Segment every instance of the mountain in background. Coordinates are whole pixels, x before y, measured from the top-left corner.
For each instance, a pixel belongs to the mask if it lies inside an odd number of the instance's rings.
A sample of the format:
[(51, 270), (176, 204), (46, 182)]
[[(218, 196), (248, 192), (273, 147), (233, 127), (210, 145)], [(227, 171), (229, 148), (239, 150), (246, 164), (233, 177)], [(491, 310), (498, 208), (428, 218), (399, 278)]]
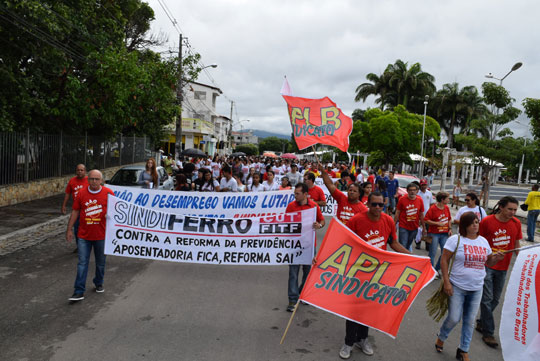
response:
[(252, 131), (254, 135), (258, 136), (260, 138), (265, 138), (269, 137), (274, 136), (278, 138), (290, 140), (291, 135), (290, 134), (283, 134), (266, 131), (262, 130), (254, 129), (246, 129), (243, 131)]

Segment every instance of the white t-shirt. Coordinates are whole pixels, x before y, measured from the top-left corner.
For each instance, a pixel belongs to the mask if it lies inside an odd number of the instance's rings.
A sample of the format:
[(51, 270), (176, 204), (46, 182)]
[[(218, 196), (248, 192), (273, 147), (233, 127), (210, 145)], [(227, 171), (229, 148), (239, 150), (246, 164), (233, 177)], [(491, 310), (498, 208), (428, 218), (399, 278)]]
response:
[(213, 188), (210, 184), (206, 183), (201, 187), (201, 191), (214, 191), (216, 187), (220, 186), (219, 185), (218, 181), (214, 179), (213, 182)]
[(249, 167), (247, 165), (243, 165), (242, 168), (242, 172), (243, 176), (242, 180), (245, 181), (249, 173)]
[(293, 187), (298, 183), (302, 181), (302, 176), (299, 172), (295, 172), (295, 173), (290, 172), (285, 175), (289, 178), (289, 180), (290, 182)]
[(258, 186), (250, 185), (248, 185), (247, 190), (250, 192), (262, 192), (264, 191), (264, 187), (260, 182)]
[(220, 175), (220, 171), (221, 167), (220, 163), (216, 162), (212, 162), (210, 165), (212, 170), (212, 174), (214, 178), (218, 178)]
[(270, 186), (267, 181), (264, 181), (263, 183), (263, 187), (264, 191), (278, 191), (279, 189), (279, 184), (274, 180), (272, 184)]
[(480, 221), (487, 216), (486, 212), (483, 208), (479, 206), (475, 206), (474, 208), (470, 208), (467, 206), (463, 206), (463, 207), (459, 209), (454, 219), (456, 220), (460, 220), (461, 215), (462, 215), (467, 212), (472, 212), (476, 214), (478, 218), (479, 222)]
[(417, 195), (420, 196), (423, 201), (424, 205), (424, 215), (426, 215), (426, 214), (429, 209), (431, 205), (433, 200), (433, 196), (431, 191), (427, 190), (426, 191), (425, 193), (421, 191), (418, 192)]
[(473, 240), (467, 238), (459, 235), (453, 235), (447, 239), (444, 248), (452, 252), (455, 251), (459, 237), (460, 241), (458, 250), (456, 254), (453, 266), (450, 272), (450, 280), (452, 284), (467, 291), (477, 291), (483, 288), (485, 273), (485, 263), (488, 257), (492, 252), (491, 248), (488, 242), (484, 237), (480, 236)]
[(238, 185), (236, 180), (232, 177), (228, 181), (226, 177), (222, 177), (220, 184), (220, 188), (222, 189), (229, 188), (231, 192), (237, 192)]

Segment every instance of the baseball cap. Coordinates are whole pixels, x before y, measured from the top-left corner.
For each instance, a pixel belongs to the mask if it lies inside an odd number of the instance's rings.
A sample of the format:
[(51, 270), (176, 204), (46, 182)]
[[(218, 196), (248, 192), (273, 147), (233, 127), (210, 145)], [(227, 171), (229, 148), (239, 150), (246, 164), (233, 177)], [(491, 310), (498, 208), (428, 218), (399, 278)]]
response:
[(421, 179), (420, 181), (420, 185), (427, 185), (428, 183), (426, 179)]

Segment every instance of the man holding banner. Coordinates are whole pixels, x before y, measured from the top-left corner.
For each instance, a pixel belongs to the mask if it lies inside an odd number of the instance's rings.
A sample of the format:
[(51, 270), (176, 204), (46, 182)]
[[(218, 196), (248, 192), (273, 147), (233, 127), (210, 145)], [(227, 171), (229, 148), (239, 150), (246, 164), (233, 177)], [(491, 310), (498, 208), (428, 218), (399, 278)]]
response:
[(79, 250), (78, 255), (79, 259), (77, 267), (77, 274), (74, 287), (74, 293), (68, 300), (74, 302), (83, 300), (86, 287), (86, 281), (91, 250), (94, 249), (96, 268), (95, 276), (93, 280), (96, 292), (100, 293), (104, 292), (103, 283), (106, 257), (104, 253), (105, 245), (106, 216), (107, 212), (108, 195), (114, 195), (113, 191), (106, 187), (102, 187), (101, 183), (103, 179), (102, 174), (99, 170), (91, 170), (88, 175), (88, 180), (89, 186), (81, 190), (78, 195), (73, 204), (73, 209), (68, 224), (66, 235), (67, 242), (70, 242), (74, 240), (73, 225), (80, 215), (80, 223), (77, 236)]
[[(479, 234), (488, 240), (493, 252), (513, 250), (520, 247), (520, 241), (523, 237), (521, 227), (521, 222), (515, 217), (518, 207), (518, 200), (510, 196), (505, 196), (499, 201), (494, 209), (494, 213), (484, 218), (480, 223)], [(494, 348), (498, 347), (498, 343), (494, 337), (495, 323), (493, 313), (498, 304), (505, 283), (507, 271), (509, 268), (513, 252), (505, 253), (504, 259), (492, 266), (486, 266), (486, 275), (484, 281), (482, 297), (480, 308), (480, 318), (477, 322), (476, 330), (483, 333), (482, 340), (489, 346)]]
[[(351, 230), (371, 245), (381, 249), (386, 250), (388, 244), (396, 252), (409, 254), (410, 252), (406, 249), (397, 241), (395, 224), (390, 216), (382, 212), (384, 205), (384, 199), (381, 193), (374, 191), (368, 197), (368, 211), (357, 214), (351, 218), (347, 225)], [(340, 357), (347, 360), (350, 356), (353, 345), (361, 349), (365, 354), (370, 355), (374, 353), (371, 345), (368, 340), (368, 327), (359, 323), (348, 320), (346, 322), (346, 330), (345, 343), (342, 347), (339, 353)]]
[[(325, 226), (325, 220), (319, 207), (317, 204), (308, 198), (308, 188), (306, 184), (302, 183), (299, 183), (295, 186), (294, 193), (295, 200), (288, 205), (286, 209), (286, 213), (292, 213), (307, 209), (316, 208), (316, 221), (313, 225), (314, 229), (319, 229)], [(301, 292), (311, 268), (310, 264), (302, 265), (302, 269), (303, 273), (301, 285), (298, 285), (298, 280), (300, 265), (289, 265), (288, 294), (289, 303), (287, 309), (288, 312), (293, 312), (298, 302), (300, 292)]]

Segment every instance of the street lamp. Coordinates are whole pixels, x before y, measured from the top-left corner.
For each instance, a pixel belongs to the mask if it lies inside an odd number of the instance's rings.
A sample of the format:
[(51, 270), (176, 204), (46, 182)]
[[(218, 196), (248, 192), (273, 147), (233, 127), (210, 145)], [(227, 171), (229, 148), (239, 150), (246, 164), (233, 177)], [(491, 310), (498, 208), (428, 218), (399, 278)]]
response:
[(502, 86), (503, 81), (508, 75), (514, 71), (518, 70), (523, 64), (522, 62), (516, 62), (511, 69), (504, 77), (500, 78), (498, 78), (492, 75), (492, 73), (488, 73), (485, 77), (491, 79), (495, 79), (500, 81), (500, 84), (498, 85)]
[(425, 95), (424, 107), (423, 126), (422, 139), (421, 146), (421, 150), (420, 169), (420, 178), (423, 178), (423, 167), (424, 169), (423, 162), (423, 158), (424, 142), (425, 128), (426, 118), (427, 108), (429, 97), (429, 95)]

